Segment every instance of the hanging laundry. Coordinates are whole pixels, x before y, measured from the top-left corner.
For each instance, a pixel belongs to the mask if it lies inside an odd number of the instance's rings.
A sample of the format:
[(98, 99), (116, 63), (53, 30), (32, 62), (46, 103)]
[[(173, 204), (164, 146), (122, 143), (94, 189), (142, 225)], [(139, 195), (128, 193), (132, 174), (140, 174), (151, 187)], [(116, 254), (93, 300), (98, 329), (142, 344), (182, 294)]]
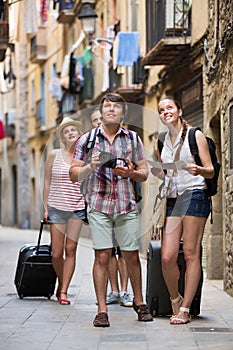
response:
[(40, 14), (41, 20), (42, 22), (46, 22), (48, 19), (48, 9), (47, 0), (41, 0), (40, 3)]
[(92, 67), (85, 66), (84, 68), (83, 66), (84, 84), (80, 94), (80, 101), (78, 102), (83, 103), (81, 102), (87, 99), (93, 99), (94, 93), (94, 82), (93, 71)]
[(66, 56), (65, 54), (64, 60), (62, 65), (61, 76), (62, 77), (64, 77), (68, 75), (69, 74), (69, 70), (70, 56), (68, 53)]
[(61, 105), (62, 114), (64, 115), (66, 113), (72, 113), (77, 111), (77, 95), (73, 94), (71, 94), (67, 91), (65, 91), (63, 95), (63, 97)]
[(0, 0), (0, 17), (2, 17), (2, 15), (4, 12), (4, 5), (3, 0)]
[(72, 0), (66, 0), (64, 1), (65, 3), (63, 5), (64, 8), (62, 9), (72, 9), (74, 5), (74, 1)]
[(91, 48), (91, 47), (89, 44), (84, 50), (82, 57), (83, 57), (84, 65), (88, 66), (89, 65), (92, 63), (93, 58), (93, 54)]
[(73, 53), (71, 53), (70, 58), (69, 77), (69, 92), (72, 94), (80, 93), (81, 89), (83, 85), (84, 78), (82, 75), (82, 66), (78, 59), (75, 57)]
[(5, 62), (0, 62), (0, 90), (3, 95), (5, 95), (7, 92), (8, 91), (6, 82), (5, 77), (6, 77), (5, 66)]
[(6, 135), (5, 136), (5, 131), (4, 127), (3, 122), (4, 121), (0, 120), (0, 139), (4, 139)]
[(3, 117), (3, 112), (2, 107), (1, 105), (2, 101), (0, 98), (0, 139), (3, 139), (5, 136), (5, 132), (2, 119)]
[[(37, 13), (36, 0), (25, 0), (23, 1), (24, 9), (24, 14), (23, 12), (24, 18), (24, 29), (25, 33), (30, 34), (37, 33), (38, 29), (37, 22)], [(28, 15), (29, 13), (30, 15), (30, 16)]]
[(53, 0), (53, 10), (57, 9), (56, 8), (56, 5), (61, 2), (59, 1), (61, 0)]
[(56, 97), (57, 101), (61, 101), (62, 99), (62, 94), (63, 96), (62, 90), (60, 78), (60, 73), (57, 73), (57, 76), (51, 79), (50, 83), (49, 84), (49, 88), (48, 86), (49, 91), (53, 97)]
[(117, 55), (116, 61), (116, 65), (121, 66), (133, 66), (133, 63), (137, 61), (139, 54), (139, 32), (119, 32), (117, 33), (118, 43)]

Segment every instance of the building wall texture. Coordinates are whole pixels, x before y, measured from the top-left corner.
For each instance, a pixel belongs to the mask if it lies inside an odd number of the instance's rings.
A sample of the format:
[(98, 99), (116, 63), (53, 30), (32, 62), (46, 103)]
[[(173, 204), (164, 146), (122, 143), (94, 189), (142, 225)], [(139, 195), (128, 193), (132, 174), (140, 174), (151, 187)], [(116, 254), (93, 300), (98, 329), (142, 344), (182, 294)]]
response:
[(209, 1), (209, 29), (205, 44), (209, 54), (205, 56), (204, 74), (205, 84), (204, 94), (205, 108), (205, 113), (207, 117), (207, 132), (210, 128), (218, 146), (218, 153), (222, 163), (221, 175), (219, 183), (219, 194), (214, 199), (213, 203), (215, 210), (214, 224), (210, 229), (208, 245), (208, 274), (209, 278), (219, 278), (224, 277), (224, 289), (233, 297), (233, 250), (232, 195), (233, 191), (232, 180), (232, 171), (229, 160), (232, 150), (229, 146), (233, 136), (232, 131), (229, 126), (230, 114), (230, 109), (233, 99), (232, 79), (233, 73), (233, 61), (232, 57), (233, 43), (233, 36), (232, 15), (233, 5), (232, 1)]

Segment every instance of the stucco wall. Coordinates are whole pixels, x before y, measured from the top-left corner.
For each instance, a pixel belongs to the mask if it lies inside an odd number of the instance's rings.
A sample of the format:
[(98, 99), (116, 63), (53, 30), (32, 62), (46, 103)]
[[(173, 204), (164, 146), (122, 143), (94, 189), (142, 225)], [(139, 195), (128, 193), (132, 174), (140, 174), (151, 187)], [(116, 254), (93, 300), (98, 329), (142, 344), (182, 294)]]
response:
[(233, 296), (233, 227), (232, 223), (233, 201), (233, 191), (232, 170), (229, 169), (229, 157), (230, 153), (229, 140), (230, 135), (229, 124), (229, 108), (233, 100), (233, 88), (232, 84), (233, 66), (232, 52), (233, 46), (232, 40), (233, 36), (232, 26), (230, 24), (230, 20), (232, 13), (232, 1), (219, 2), (219, 9), (217, 9), (217, 1), (209, 1), (209, 30), (205, 46), (208, 47), (208, 56), (206, 56), (204, 71), (204, 87), (205, 114), (207, 121), (207, 131), (212, 131), (218, 145), (218, 150), (222, 165), (222, 172), (219, 184), (219, 193), (214, 199), (215, 221), (211, 228), (208, 243), (208, 264), (207, 273), (209, 278), (218, 278), (223, 272), (224, 286), (226, 292)]

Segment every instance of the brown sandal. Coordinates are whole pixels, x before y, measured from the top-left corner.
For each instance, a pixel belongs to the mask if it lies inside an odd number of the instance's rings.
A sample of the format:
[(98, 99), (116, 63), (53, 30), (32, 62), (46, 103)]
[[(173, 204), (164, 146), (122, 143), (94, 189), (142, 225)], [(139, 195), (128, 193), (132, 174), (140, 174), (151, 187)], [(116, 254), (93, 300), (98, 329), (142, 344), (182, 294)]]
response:
[(150, 312), (149, 308), (147, 304), (144, 304), (136, 305), (135, 301), (133, 299), (133, 306), (134, 310), (138, 315), (138, 321), (149, 322), (149, 321), (153, 321), (153, 318)]
[(94, 327), (109, 327), (110, 325), (109, 320), (108, 322), (108, 317), (107, 313), (103, 312), (99, 313), (98, 313), (95, 318), (93, 322)]

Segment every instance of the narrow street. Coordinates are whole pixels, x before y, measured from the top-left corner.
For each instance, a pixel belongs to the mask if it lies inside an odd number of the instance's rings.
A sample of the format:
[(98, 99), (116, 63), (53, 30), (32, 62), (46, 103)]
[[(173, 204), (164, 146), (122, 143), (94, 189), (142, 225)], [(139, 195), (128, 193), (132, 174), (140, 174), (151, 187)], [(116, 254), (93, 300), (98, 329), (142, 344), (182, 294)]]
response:
[[(178, 349), (191, 350), (218, 349), (231, 350), (233, 346), (233, 299), (222, 290), (222, 280), (212, 281), (205, 279), (203, 289), (201, 309), (201, 315), (188, 324), (181, 326), (170, 326), (168, 317), (155, 318), (154, 322), (144, 323), (138, 322), (135, 312), (130, 308), (124, 308), (117, 304), (109, 306), (110, 328), (103, 328), (97, 329), (93, 327), (92, 323), (97, 310), (95, 303), (95, 298), (92, 280), (92, 273), (93, 253), (87, 227), (85, 225), (78, 249), (76, 270), (69, 290), (70, 306), (60, 306), (54, 296), (49, 300), (42, 298), (31, 298), (19, 299), (14, 284), (14, 278), (19, 249), (23, 244), (36, 242), (38, 233), (34, 230), (25, 230), (6, 227), (0, 227), (0, 350), (62, 350), (66, 349), (91, 350), (124, 350), (137, 349), (141, 350), (164, 349)], [(146, 261), (142, 258), (143, 276), (143, 290), (145, 296), (146, 266)], [(49, 242), (49, 233), (45, 229), (42, 242)]]

